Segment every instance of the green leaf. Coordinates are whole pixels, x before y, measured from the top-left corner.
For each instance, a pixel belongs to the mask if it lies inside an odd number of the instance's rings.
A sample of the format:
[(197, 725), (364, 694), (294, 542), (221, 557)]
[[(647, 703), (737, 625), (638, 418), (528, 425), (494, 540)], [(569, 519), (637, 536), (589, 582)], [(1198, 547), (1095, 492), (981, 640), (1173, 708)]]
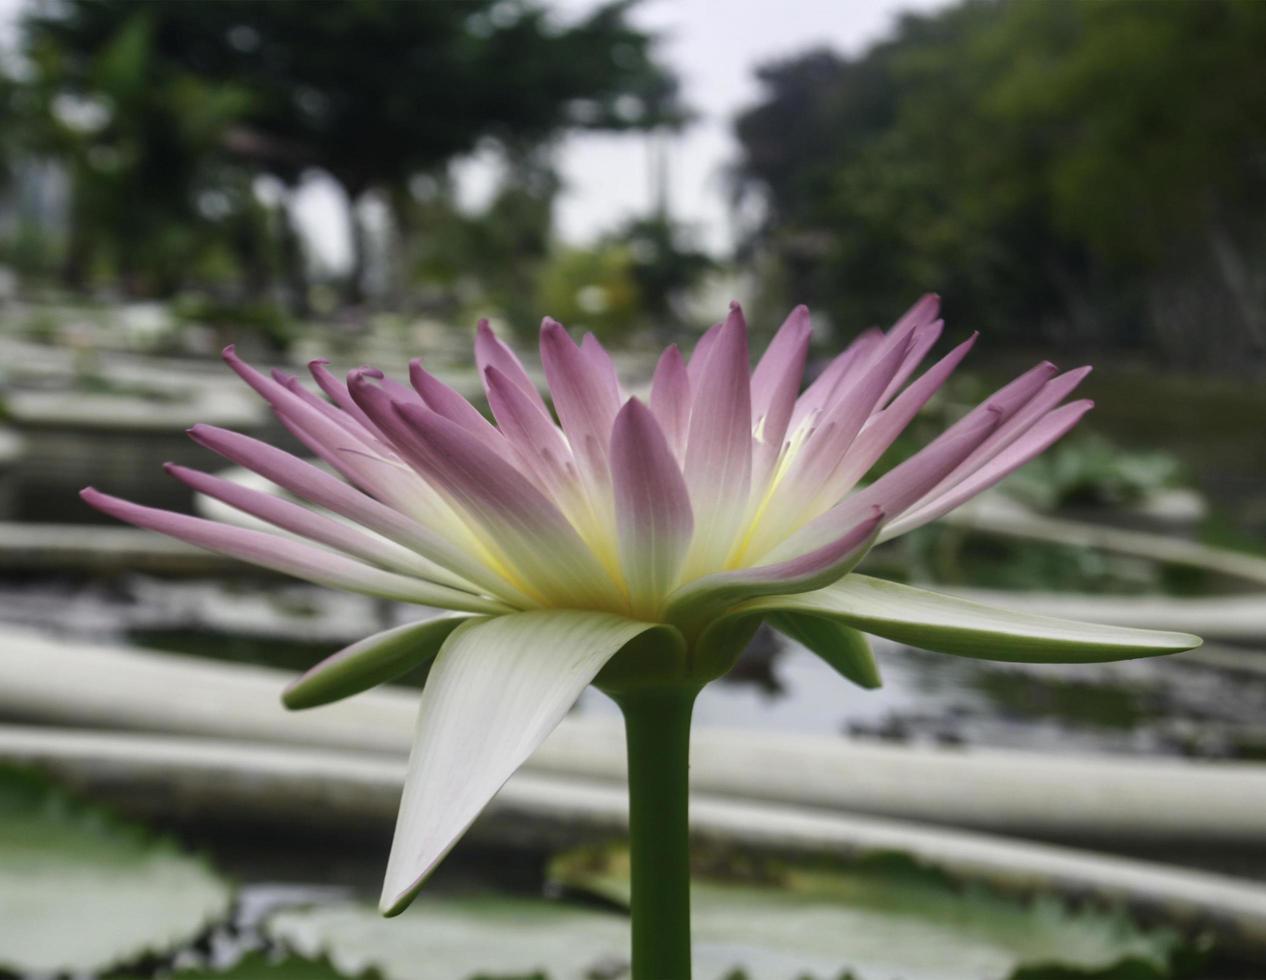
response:
[[(204, 967), (180, 970), (167, 976), (167, 980), (346, 980), (347, 975), (338, 971), (328, 960), (318, 960), (289, 956), (282, 958), (270, 958), (261, 952), (251, 952), (227, 969), (221, 970)], [(139, 977), (123, 977), (118, 980), (143, 980)]]
[(772, 614), (767, 621), (771, 626), (815, 653), (847, 679), (865, 689), (876, 689), (882, 686), (882, 679), (866, 636), (836, 620), (799, 613), (785, 612)]
[(459, 980), (585, 980), (593, 976), (627, 976), (619, 967), (628, 963), (629, 923), (624, 914), (598, 911), (540, 899), (498, 896), (422, 897), (397, 919), (383, 919), (371, 906), (351, 903), (278, 912), (265, 923), (265, 932), (272, 938), (308, 957), (327, 956), (338, 969), (349, 974), (373, 968), (388, 980), (418, 980), (420, 976)]
[[(856, 980), (990, 980), (1022, 972), (1025, 977), (1072, 976), (1092, 980), (1129, 976), (1153, 980), (1168, 977), (1180, 944), (1169, 930), (1143, 931), (1118, 909), (1071, 906), (1049, 894), (1030, 900), (1009, 899), (979, 885), (966, 885), (897, 853), (846, 864), (821, 865), (742, 862), (742, 881), (717, 877), (696, 879), (692, 901), (697, 980), (716, 980), (735, 969), (752, 979), (798, 977), (833, 980), (846, 972)], [(556, 860), (551, 870), (559, 884), (623, 905), (628, 901), (627, 851), (618, 847), (580, 850)]]
[(304, 709), (331, 703), (396, 679), (433, 659), (454, 629), (471, 617), (464, 615), (447, 615), (404, 625), (372, 635), (330, 656), (296, 679), (283, 693), (283, 703), (290, 709)]
[(161, 954), (189, 941), (228, 912), (232, 889), (200, 859), (184, 853), (172, 840), (150, 836), (138, 827), (116, 819), (99, 808), (78, 801), (33, 772), (0, 767), (0, 969), (18, 973), (97, 973), (152, 953)]
[(831, 586), (814, 592), (756, 599), (739, 606), (731, 615), (750, 615), (792, 612), (831, 618), (868, 633), (883, 636), (909, 645), (956, 655), (996, 661), (1038, 663), (1080, 663), (1103, 662), (1174, 653), (1200, 646), (1200, 638), (1187, 634), (1091, 624), (1011, 611), (853, 573)]
[[(747, 883), (714, 879), (694, 883), (695, 980), (743, 977), (753, 980), (836, 980), (847, 973), (857, 980), (995, 980), (1006, 977), (1077, 977), (1081, 980), (1160, 980), (1169, 976), (1179, 946), (1175, 936), (1166, 930), (1143, 931), (1121, 912), (1080, 903), (1077, 910), (1049, 895), (1032, 900), (1009, 899), (979, 886), (966, 886), (897, 854), (827, 867), (768, 862), (754, 868), (744, 859)], [(264, 925), (266, 935), (309, 958), (327, 956), (338, 969), (351, 973), (373, 968), (388, 980), (415, 980), (423, 963), (429, 976), (468, 980), (576, 980), (628, 976), (629, 922), (622, 913), (534, 898), (496, 896), (422, 897), (397, 920), (384, 920), (368, 905), (349, 903), (276, 913)], [(627, 854), (621, 847), (575, 851), (554, 862), (552, 873), (558, 883), (599, 897), (607, 906), (628, 904)]]

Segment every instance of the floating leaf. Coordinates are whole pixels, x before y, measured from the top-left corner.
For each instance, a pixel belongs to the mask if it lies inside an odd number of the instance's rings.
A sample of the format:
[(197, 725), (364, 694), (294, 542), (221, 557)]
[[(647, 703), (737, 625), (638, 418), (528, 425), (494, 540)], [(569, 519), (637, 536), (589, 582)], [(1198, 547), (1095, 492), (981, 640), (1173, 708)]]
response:
[(188, 941), (228, 912), (232, 889), (201, 860), (182, 852), (172, 840), (155, 837), (91, 805), (76, 800), (35, 773), (0, 767), (0, 967), (17, 973), (96, 972), (154, 953), (162, 953)]
[[(1179, 940), (1169, 931), (1143, 932), (1120, 910), (1101, 908), (1076, 909), (1050, 895), (1024, 901), (1006, 898), (980, 885), (965, 886), (897, 854), (880, 859), (822, 869), (772, 864), (745, 869), (746, 883), (709, 880), (695, 882), (692, 903), (696, 972), (700, 980), (714, 980), (737, 971), (748, 980), (800, 977), (833, 980), (846, 972), (855, 980), (998, 980), (1015, 975), (1032, 980), (1045, 976), (1105, 980), (1128, 977), (1142, 980), (1167, 978)], [(621, 904), (628, 900), (627, 855), (622, 849), (587, 850), (556, 861), (553, 873), (563, 884)]]
[(586, 909), (541, 899), (486, 896), (451, 898), (423, 896), (397, 918), (386, 919), (369, 905), (349, 903), (276, 913), (265, 926), (267, 934), (307, 957), (327, 956), (342, 973), (353, 974), (372, 968), (389, 980), (578, 980), (627, 977), (628, 921), (622, 914)]
[[(169, 975), (165, 980), (347, 980), (346, 976), (338, 971), (326, 960), (314, 960), (293, 956), (281, 958), (271, 958), (260, 952), (251, 952), (232, 966), (220, 971), (209, 967), (180, 970)], [(140, 980), (140, 978), (125, 977), (118, 980)]]
[[(1078, 911), (1050, 896), (1028, 901), (1005, 899), (980, 886), (966, 887), (899, 856), (827, 869), (770, 865), (754, 869), (755, 883), (697, 882), (693, 894), (696, 980), (838, 980), (1001, 980), (1005, 979), (1164, 980), (1178, 941), (1169, 932), (1143, 932), (1119, 911), (1089, 908)], [(583, 980), (628, 978), (628, 920), (620, 914), (540, 899), (496, 897), (445, 898), (425, 895), (398, 920), (383, 920), (369, 905), (347, 904), (278, 913), (265, 925), (268, 935), (307, 956), (327, 956), (343, 972), (377, 969), (388, 980)], [(627, 860), (622, 850), (575, 851), (554, 866), (556, 877), (571, 888), (585, 890), (609, 905), (628, 901)]]

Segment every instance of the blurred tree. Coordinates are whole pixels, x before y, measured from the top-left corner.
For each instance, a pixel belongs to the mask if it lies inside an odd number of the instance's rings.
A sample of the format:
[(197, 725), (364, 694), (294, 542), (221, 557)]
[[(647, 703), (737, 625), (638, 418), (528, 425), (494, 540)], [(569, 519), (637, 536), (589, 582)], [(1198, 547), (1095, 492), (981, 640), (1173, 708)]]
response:
[(21, 95), (21, 115), (32, 150), (64, 161), (71, 175), (70, 227), (63, 272), (68, 284), (81, 287), (101, 263), (110, 266), (130, 294), (168, 294), (189, 277), (216, 241), (227, 240), (221, 223), (242, 208), (254, 209), (253, 197), (244, 192), (242, 176), (214, 156), (228, 125), (246, 108), (247, 94), (233, 83), (209, 83), (156, 57), (153, 19), (143, 10), (101, 23), (98, 43), (90, 50), (77, 50), (62, 30), (68, 22), (53, 19), (31, 30), (27, 52), (31, 76)]
[(1266, 77), (1260, 66), (1266, 43), (1266, 4), (1235, 0), (1164, 4), (1125, 0), (1057, 3), (972, 1), (930, 16), (905, 17), (894, 37), (854, 60), (816, 51), (760, 71), (766, 98), (737, 121), (743, 156), (734, 173), (737, 192), (760, 194), (766, 214), (748, 246), (773, 257), (778, 276), (797, 299), (815, 301), (852, 327), (891, 318), (896, 297), (924, 287), (942, 290), (956, 317), (1026, 342), (1042, 334), (1064, 343), (1161, 347), (1177, 360), (1217, 359), (1238, 365), (1266, 356), (1266, 277), (1255, 271), (1266, 264)]
[(716, 265), (708, 255), (694, 246), (685, 228), (662, 212), (656, 215), (631, 220), (609, 237), (609, 243), (627, 249), (630, 274), (638, 292), (640, 312), (660, 334), (660, 339), (685, 325), (690, 319), (683, 306), (690, 293)]
[[(488, 138), (514, 147), (543, 143), (569, 128), (643, 129), (681, 121), (675, 83), (652, 57), (652, 38), (627, 23), (630, 0), (606, 2), (577, 22), (562, 25), (534, 0), (442, 0), (408, 3), (367, 0), (309, 3), (293, 0), (155, 3), (144, 0), (68, 0), (36, 8), (26, 21), (31, 45), (52, 50), (65, 59), (96, 63), (117, 40), (122, 24), (143, 23), (149, 43), (145, 52), (157, 65), (149, 80), (192, 77), (213, 91), (242, 91), (248, 97), (220, 142), (252, 165), (292, 184), (304, 168), (322, 168), (344, 189), (352, 219), (353, 267), (347, 281), (347, 298), (354, 302), (362, 297), (368, 250), (359, 206), (375, 191), (390, 205), (415, 174), (434, 172)], [(165, 138), (162, 130), (138, 122), (157, 151)]]

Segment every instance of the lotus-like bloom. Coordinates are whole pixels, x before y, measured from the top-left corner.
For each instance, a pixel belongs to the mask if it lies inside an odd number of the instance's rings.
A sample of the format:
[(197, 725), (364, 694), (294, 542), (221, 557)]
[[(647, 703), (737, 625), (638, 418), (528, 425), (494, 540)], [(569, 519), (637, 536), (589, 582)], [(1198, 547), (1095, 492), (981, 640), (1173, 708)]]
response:
[(953, 654), (1026, 662), (1110, 660), (1186, 649), (1195, 637), (1070, 623), (1010, 613), (856, 574), (852, 570), (874, 544), (929, 522), (996, 483), (1073, 427), (1092, 403), (1066, 400), (1088, 372), (1039, 364), (990, 396), (917, 453), (866, 485), (867, 474), (975, 343), (971, 337), (915, 376), (942, 331), (936, 297), (926, 297), (888, 331), (863, 333), (800, 393), (810, 339), (809, 312), (797, 307), (750, 371), (747, 330), (739, 306), (701, 338), (688, 362), (673, 346), (660, 357), (646, 398), (628, 397), (606, 351), (591, 334), (578, 345), (551, 319), (540, 330), (540, 352), (556, 418), (514, 353), (481, 322), (474, 352), (496, 425), (414, 360), (407, 386), (363, 367), (341, 382), (318, 360), (310, 368), (322, 396), (281, 371), (265, 376), (226, 350), (228, 364), (265, 399), (288, 430), (325, 465), (310, 463), (248, 436), (201, 424), (190, 431), (197, 443), (276, 484), (285, 494), (268, 493), (174, 465), (168, 472), (198, 491), (278, 528), (278, 534), (145, 508), (87, 488), (88, 503), (122, 520), (318, 584), (451, 611), (367, 638), (309, 670), (284, 695), (291, 708), (322, 704), (387, 681), (432, 658), (383, 896), (384, 911), (399, 911), (512, 772), (528, 758), (591, 681), (614, 693), (661, 681), (697, 687), (725, 672), (762, 620), (803, 642), (861, 685), (879, 683), (862, 631)]

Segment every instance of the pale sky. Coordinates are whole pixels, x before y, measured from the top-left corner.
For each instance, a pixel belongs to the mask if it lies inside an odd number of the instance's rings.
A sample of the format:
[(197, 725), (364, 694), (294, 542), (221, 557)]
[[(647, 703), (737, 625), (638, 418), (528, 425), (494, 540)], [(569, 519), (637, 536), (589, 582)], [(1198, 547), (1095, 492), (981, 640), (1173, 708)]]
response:
[[(891, 31), (898, 15), (905, 10), (931, 10), (945, 5), (949, 0), (644, 0), (632, 15), (638, 25), (662, 35), (662, 57), (680, 75), (683, 99), (697, 113), (697, 120), (670, 148), (669, 197), (672, 215), (694, 227), (701, 243), (716, 251), (727, 249), (735, 232), (723, 178), (724, 169), (738, 155), (731, 131), (733, 115), (755, 100), (760, 91), (753, 74), (756, 66), (822, 45), (853, 55)], [(586, 243), (632, 215), (647, 213), (651, 208), (647, 145), (645, 137), (589, 134), (569, 137), (560, 149), (560, 162), (566, 186), (558, 211), (558, 230), (564, 241)], [(347, 256), (347, 231), (339, 190), (328, 178), (313, 177), (303, 191), (302, 221), (322, 263), (341, 266)], [(463, 198), (476, 203), (491, 185), (491, 168), (478, 159), (463, 167)], [(12, 23), (24, 0), (0, 0), (0, 38), (10, 39)], [(596, 0), (552, 0), (562, 17), (569, 20), (594, 7)]]

